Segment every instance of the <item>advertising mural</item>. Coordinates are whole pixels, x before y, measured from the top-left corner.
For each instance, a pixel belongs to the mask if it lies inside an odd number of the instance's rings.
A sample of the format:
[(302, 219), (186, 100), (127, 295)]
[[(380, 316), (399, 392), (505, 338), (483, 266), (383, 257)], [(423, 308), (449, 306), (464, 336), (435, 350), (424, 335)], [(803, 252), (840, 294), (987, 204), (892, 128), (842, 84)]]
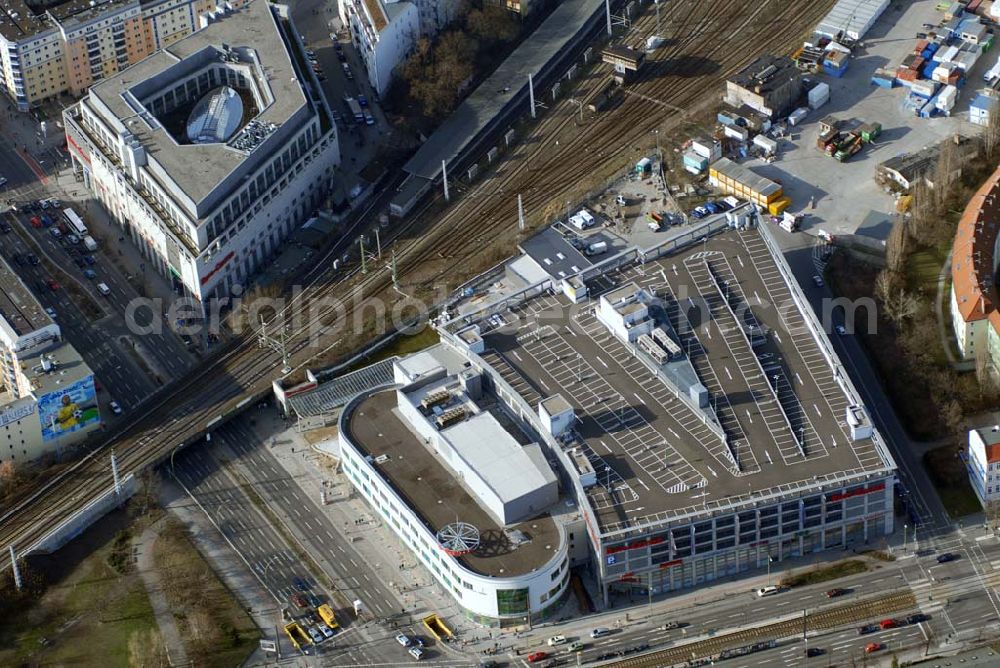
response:
[(65, 388), (53, 391), (39, 398), (38, 405), (43, 441), (49, 441), (98, 423), (100, 419), (93, 376), (88, 376)]

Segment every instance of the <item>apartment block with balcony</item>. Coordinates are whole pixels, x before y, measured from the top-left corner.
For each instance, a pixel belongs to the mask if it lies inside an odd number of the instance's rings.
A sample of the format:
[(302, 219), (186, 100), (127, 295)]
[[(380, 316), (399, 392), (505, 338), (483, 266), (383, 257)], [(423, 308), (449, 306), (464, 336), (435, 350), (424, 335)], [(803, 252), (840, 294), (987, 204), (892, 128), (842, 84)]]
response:
[[(79, 97), (93, 82), (109, 77), (170, 44), (189, 35), (199, 27), (199, 17), (217, 10), (216, 0), (106, 0), (102, 2), (87, 0), (71, 0), (38, 6), (21, 0), (0, 0), (0, 90), (16, 103), (18, 110), (26, 111), (46, 100), (65, 93)], [(230, 0), (223, 5), (235, 8), (243, 5), (246, 0)]]
[(202, 16), (204, 28), (170, 45), (119, 74), (92, 85), (86, 97), (63, 113), (67, 142), (76, 171), (112, 217), (140, 248), (152, 267), (173, 280), (175, 288), (204, 305), (211, 296), (223, 297), (245, 285), (257, 268), (277, 253), (283, 240), (318, 208), (333, 184), (333, 173), (340, 160), (335, 123), (301, 52), (302, 47), (283, 7), (256, 0), (241, 8)]

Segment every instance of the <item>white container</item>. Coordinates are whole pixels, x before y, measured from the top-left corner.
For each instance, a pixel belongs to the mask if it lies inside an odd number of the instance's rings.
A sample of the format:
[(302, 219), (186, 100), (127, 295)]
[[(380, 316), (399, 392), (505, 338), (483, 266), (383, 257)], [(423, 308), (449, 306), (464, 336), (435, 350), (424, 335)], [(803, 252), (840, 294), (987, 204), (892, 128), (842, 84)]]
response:
[(959, 47), (955, 46), (951, 46), (946, 48), (940, 56), (934, 59), (942, 63), (949, 63), (954, 61), (957, 56), (959, 52)]
[(692, 140), (691, 149), (697, 154), (711, 161), (715, 161), (721, 157), (722, 150), (721, 145), (717, 140), (700, 140), (696, 139)]
[(949, 77), (954, 66), (954, 65), (950, 63), (948, 64), (939, 66), (935, 68), (932, 74), (932, 80), (942, 83), (947, 83)]
[(829, 91), (827, 94), (819, 98), (815, 99), (810, 95), (809, 102), (809, 107), (814, 111), (828, 102), (830, 98)]
[(808, 115), (809, 109), (806, 107), (801, 107), (792, 112), (789, 116), (788, 119), (789, 124), (793, 126), (797, 125), (800, 122)]
[(814, 109), (822, 104), (821, 100), (825, 101), (829, 99), (830, 92), (830, 88), (828, 84), (824, 82), (821, 82), (810, 90), (808, 94), (808, 98), (809, 106)]
[(935, 105), (938, 109), (950, 111), (954, 107), (957, 97), (957, 88), (952, 85), (947, 85), (937, 97)]
[(749, 135), (748, 131), (744, 128), (739, 126), (724, 126), (724, 132), (726, 136), (745, 141), (748, 139)]
[(753, 140), (753, 144), (763, 149), (768, 154), (773, 155), (777, 153), (778, 147), (778, 142), (762, 134), (757, 134)]
[(647, 38), (645, 48), (646, 52), (651, 52), (662, 46), (665, 40), (662, 36), (654, 35)]

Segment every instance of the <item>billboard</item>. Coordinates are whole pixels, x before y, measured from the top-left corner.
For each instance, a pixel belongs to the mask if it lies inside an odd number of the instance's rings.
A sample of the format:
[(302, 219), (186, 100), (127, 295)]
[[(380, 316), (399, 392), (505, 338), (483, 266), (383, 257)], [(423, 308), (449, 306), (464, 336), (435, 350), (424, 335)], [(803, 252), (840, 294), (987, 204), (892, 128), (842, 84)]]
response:
[(98, 423), (100, 419), (93, 376), (88, 376), (70, 385), (51, 392), (40, 397), (38, 401), (38, 409), (43, 441), (49, 441)]

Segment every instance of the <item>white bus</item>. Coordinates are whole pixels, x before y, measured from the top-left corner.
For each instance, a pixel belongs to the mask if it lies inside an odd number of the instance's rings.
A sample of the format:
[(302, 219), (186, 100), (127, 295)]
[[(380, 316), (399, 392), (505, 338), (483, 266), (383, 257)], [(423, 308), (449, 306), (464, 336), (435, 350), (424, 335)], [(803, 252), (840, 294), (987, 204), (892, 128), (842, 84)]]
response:
[(86, 236), (88, 232), (83, 222), (72, 208), (66, 208), (63, 212), (68, 227), (70, 232), (81, 237)]

